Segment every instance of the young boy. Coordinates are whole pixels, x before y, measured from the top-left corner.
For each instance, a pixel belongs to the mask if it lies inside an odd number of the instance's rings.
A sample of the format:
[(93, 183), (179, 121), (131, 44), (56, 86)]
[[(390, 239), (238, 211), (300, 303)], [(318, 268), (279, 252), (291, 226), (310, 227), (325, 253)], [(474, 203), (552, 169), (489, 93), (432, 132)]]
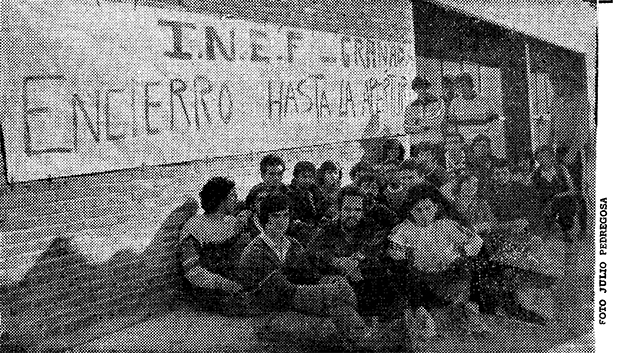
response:
[(251, 209), (254, 200), (259, 192), (263, 190), (271, 192), (275, 191), (276, 192), (287, 193), (288, 189), (282, 181), (285, 170), (285, 164), (282, 158), (274, 154), (268, 154), (262, 158), (260, 165), (260, 169), (262, 182), (251, 188), (246, 199), (245, 204), (247, 209)]
[(287, 235), (290, 221), (290, 209), (288, 196), (274, 192), (263, 200), (260, 207), (259, 221), (263, 231), (244, 249), (240, 262), (240, 268), (245, 274), (243, 284), (245, 289), (253, 294), (259, 306), (268, 311), (291, 311), (331, 318), (336, 331), (344, 338), (355, 341), (361, 341), (370, 338), (372, 333), (355, 310), (356, 300), (353, 290), (343, 278), (329, 277), (321, 279), (317, 270), (310, 262), (310, 256), (295, 239)]
[(292, 219), (310, 225), (317, 225), (322, 219), (328, 215), (329, 204), (323, 196), (322, 192), (319, 187), (315, 184), (316, 178), (316, 169), (313, 163), (306, 161), (301, 161), (296, 163), (293, 172), (293, 178), (291, 183), (288, 187), (288, 191), (287, 195), (290, 198), (292, 207)]

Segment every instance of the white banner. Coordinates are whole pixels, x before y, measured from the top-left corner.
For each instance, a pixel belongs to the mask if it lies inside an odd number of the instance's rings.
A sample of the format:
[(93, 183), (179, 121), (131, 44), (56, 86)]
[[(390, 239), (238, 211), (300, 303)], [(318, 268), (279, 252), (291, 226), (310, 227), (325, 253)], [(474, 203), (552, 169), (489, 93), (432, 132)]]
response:
[(409, 84), (413, 70), (413, 37), (396, 42), (229, 19), (179, 10), (82, 0), (5, 0), (2, 16), (3, 97), (2, 122), (9, 182), (99, 172), (148, 165), (167, 164), (213, 157), (333, 142), (402, 133), (404, 106), (412, 99)]

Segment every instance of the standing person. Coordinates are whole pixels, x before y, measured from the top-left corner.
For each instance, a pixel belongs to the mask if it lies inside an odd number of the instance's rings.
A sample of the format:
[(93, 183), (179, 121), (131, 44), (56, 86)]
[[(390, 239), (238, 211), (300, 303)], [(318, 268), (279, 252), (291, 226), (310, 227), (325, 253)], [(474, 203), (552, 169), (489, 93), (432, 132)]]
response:
[(274, 154), (268, 154), (261, 159), (260, 166), (260, 170), (262, 182), (251, 188), (246, 199), (245, 204), (247, 209), (251, 209), (253, 201), (260, 190), (265, 190), (269, 192), (280, 192), (286, 194), (288, 190), (287, 186), (282, 182), (285, 170), (285, 163), (281, 157)]
[[(386, 232), (377, 222), (366, 216), (365, 196), (357, 188), (345, 187), (341, 195), (341, 212), (339, 218), (325, 225), (322, 233), (311, 246), (315, 253), (315, 262), (322, 274), (345, 276), (354, 286), (358, 295), (359, 312), (382, 313), (389, 306), (390, 302), (376, 300), (391, 295), (385, 291), (389, 288), (381, 283), (387, 280), (381, 267), (381, 258), (384, 254), (385, 236)], [(362, 281), (373, 282), (380, 284), (376, 286), (364, 285)]]
[(291, 183), (288, 187), (287, 195), (290, 199), (292, 207), (292, 220), (299, 221), (308, 225), (313, 226), (317, 225), (327, 214), (329, 206), (320, 189), (315, 183), (316, 177), (316, 169), (313, 163), (306, 161), (300, 161), (295, 164), (293, 171), (293, 178)]
[(420, 77), (415, 77), (412, 82), (412, 89), (417, 93), (417, 98), (407, 106), (405, 113), (404, 129), (406, 133), (410, 135), (410, 146), (425, 141), (438, 144), (443, 142), (443, 132), (442, 128), (444, 120), (444, 101), (429, 92), (431, 84), (427, 79)]
[(553, 76), (553, 82), (554, 94), (550, 109), (552, 121), (551, 136), (552, 143), (555, 147), (556, 155), (556, 159), (559, 164), (566, 165), (570, 172), (573, 180), (577, 186), (581, 184), (581, 152), (585, 146), (587, 146), (590, 140), (590, 106), (587, 96), (583, 91), (580, 84), (574, 79), (561, 74)]
[[(333, 330), (338, 333), (340, 338), (358, 343), (364, 342), (372, 336), (375, 330), (369, 329), (356, 311), (356, 298), (353, 290), (344, 279), (333, 277), (321, 278), (319, 272), (310, 260), (311, 255), (294, 238), (287, 236), (290, 220), (290, 206), (286, 195), (275, 193), (265, 198), (260, 207), (259, 221), (262, 227), (262, 233), (251, 241), (244, 250), (240, 262), (241, 269), (245, 275), (243, 284), (245, 289), (251, 292), (259, 306), (270, 312), (295, 312), (329, 318), (330, 322), (323, 322), (323, 325), (332, 324)], [(305, 315), (302, 320), (310, 321)], [(310, 334), (308, 327), (305, 333)]]
[(451, 178), (459, 176), (465, 170), (467, 161), (466, 162), (465, 139), (461, 134), (457, 133), (447, 134), (445, 138), (445, 150), (444, 157), (447, 175)]
[(243, 248), (249, 243), (250, 239), (242, 231), (248, 216), (248, 211), (244, 211), (237, 217), (233, 216), (233, 212), (237, 202), (237, 194), (234, 181), (220, 177), (213, 177), (203, 187), (200, 193), (201, 206), (204, 211), (193, 216), (186, 222), (180, 234), (180, 253), (185, 282), (190, 286), (194, 299), (204, 308), (219, 310), (230, 310), (226, 306), (226, 300), (229, 294), (237, 293), (242, 290), (241, 279), (237, 271), (237, 262)]
[(339, 214), (339, 202), (341, 189), (342, 171), (335, 162), (328, 160), (321, 164), (317, 171), (317, 184), (320, 189), (323, 196), (329, 204), (328, 213), (329, 218), (333, 218)]
[(487, 202), (478, 195), (479, 187), (479, 180), (473, 175), (469, 174), (465, 174), (458, 178), (452, 193), (453, 201), (459, 212), (473, 228), (478, 233), (485, 233), (492, 229), (495, 219)]
[(577, 192), (571, 177), (566, 167), (556, 162), (554, 150), (551, 146), (546, 145), (538, 148), (535, 153), (539, 166), (535, 171), (533, 178), (533, 183), (540, 208), (544, 210), (544, 217), (547, 224), (557, 224), (564, 234), (564, 239), (568, 241), (572, 241), (572, 234), (570, 234), (575, 222), (575, 218), (577, 211)]
[[(451, 101), (449, 116), (454, 124), (458, 126), (481, 125), (487, 124), (499, 117), (492, 107), (488, 99), (480, 95), (475, 91), (475, 87), (473, 79), (471, 75), (467, 73), (463, 73), (455, 79), (455, 84), (459, 91), (457, 96)], [(465, 136), (467, 140), (471, 140), (471, 137)]]
[(439, 165), (436, 150), (438, 149), (432, 144), (427, 142), (423, 142), (415, 146), (415, 155), (417, 159), (422, 165), (424, 169), (424, 179), (428, 182), (439, 188), (447, 182), (447, 175), (444, 169)]
[(399, 263), (404, 262), (409, 269), (408, 276), (405, 280), (405, 294), (409, 296), (411, 305), (418, 307), (417, 312), (426, 324), (423, 333), (427, 337), (435, 336), (435, 324), (429, 313), (431, 308), (449, 305), (463, 327), (473, 334), (487, 334), (490, 330), (483, 321), (475, 304), (469, 302), (469, 290), (472, 273), (471, 258), (477, 254), (481, 248), (482, 240), (479, 236), (454, 221), (444, 218), (444, 198), (433, 185), (423, 184), (411, 189), (408, 198), (409, 217), (393, 229), (389, 238), (390, 242), (388, 253), (390, 257)]

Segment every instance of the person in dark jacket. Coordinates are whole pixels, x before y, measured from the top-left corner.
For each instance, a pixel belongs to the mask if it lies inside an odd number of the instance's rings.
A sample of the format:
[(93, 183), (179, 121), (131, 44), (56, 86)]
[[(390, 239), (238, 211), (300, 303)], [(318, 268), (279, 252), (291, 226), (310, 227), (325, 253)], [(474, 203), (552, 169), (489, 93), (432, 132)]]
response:
[(356, 305), (356, 297), (351, 287), (342, 277), (322, 277), (310, 260), (310, 255), (297, 240), (287, 235), (290, 221), (290, 204), (286, 195), (274, 193), (263, 200), (260, 207), (259, 217), (262, 233), (251, 241), (244, 250), (240, 262), (240, 266), (243, 273), (243, 288), (254, 296), (258, 305), (268, 311), (278, 312), (291, 311), (331, 318), (336, 331), (344, 338), (354, 341), (367, 340), (374, 331), (369, 329), (355, 309)]
[(250, 239), (242, 230), (248, 216), (246, 210), (237, 216), (232, 215), (237, 201), (235, 183), (227, 178), (216, 177), (209, 180), (204, 186), (199, 194), (203, 211), (192, 216), (185, 224), (180, 234), (180, 260), (184, 273), (184, 281), (190, 285), (195, 300), (203, 309), (227, 310), (225, 301), (229, 295), (242, 291), (241, 280), (237, 271), (238, 259), (243, 248), (249, 243)]
[(284, 161), (281, 157), (274, 154), (268, 154), (261, 159), (260, 166), (260, 170), (262, 182), (252, 187), (245, 201), (245, 207), (250, 210), (252, 207), (253, 201), (260, 192), (264, 191), (286, 193), (288, 192), (288, 188), (283, 182), (283, 178), (286, 167)]
[(338, 275), (345, 276), (353, 286), (357, 294), (359, 312), (376, 315), (385, 314), (395, 297), (395, 292), (384, 263), (385, 249), (387, 245), (386, 239), (389, 229), (381, 226), (373, 220), (365, 216), (365, 198), (359, 189), (348, 187), (343, 190), (341, 197), (341, 210), (340, 217), (324, 226), (322, 232), (310, 245), (315, 265), (323, 275)]
[(293, 178), (291, 183), (288, 187), (287, 195), (289, 196), (291, 203), (292, 219), (310, 225), (317, 225), (322, 219), (328, 215), (329, 203), (324, 197), (320, 188), (315, 184), (316, 174), (316, 169), (313, 163), (306, 161), (301, 161), (296, 163), (293, 172)]

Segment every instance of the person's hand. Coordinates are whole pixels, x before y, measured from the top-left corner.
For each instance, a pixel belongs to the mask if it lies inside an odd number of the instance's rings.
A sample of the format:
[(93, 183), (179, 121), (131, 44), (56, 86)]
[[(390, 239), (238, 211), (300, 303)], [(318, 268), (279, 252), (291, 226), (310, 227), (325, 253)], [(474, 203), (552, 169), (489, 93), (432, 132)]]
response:
[(229, 280), (225, 279), (227, 280), (224, 280), (221, 286), (222, 289), (230, 293), (237, 293), (242, 291), (243, 289), (241, 285), (239, 283)]

